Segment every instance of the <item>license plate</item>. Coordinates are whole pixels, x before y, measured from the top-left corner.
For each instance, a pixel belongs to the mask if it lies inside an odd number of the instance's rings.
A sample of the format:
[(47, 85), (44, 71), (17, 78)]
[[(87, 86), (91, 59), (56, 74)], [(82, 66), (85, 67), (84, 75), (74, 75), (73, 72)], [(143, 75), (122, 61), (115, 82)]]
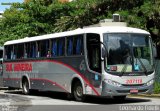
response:
[(130, 93), (138, 93), (138, 90), (136, 89), (132, 89), (131, 88)]

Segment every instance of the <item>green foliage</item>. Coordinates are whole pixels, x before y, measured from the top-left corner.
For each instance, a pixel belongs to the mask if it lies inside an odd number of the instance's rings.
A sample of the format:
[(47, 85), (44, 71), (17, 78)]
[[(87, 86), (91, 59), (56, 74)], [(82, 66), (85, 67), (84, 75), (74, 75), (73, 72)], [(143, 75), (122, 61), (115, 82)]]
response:
[(160, 1), (158, 0), (151, 1), (149, 0), (143, 0), (143, 4), (136, 7), (135, 8), (134, 6), (132, 10), (124, 10), (116, 12), (119, 13), (123, 16), (125, 20), (128, 24), (128, 25), (132, 27), (136, 27), (147, 30), (150, 32), (153, 40), (156, 44), (160, 44), (160, 15), (159, 11), (160, 9), (159, 4), (160, 6)]
[(78, 0), (71, 2), (65, 3), (61, 3), (57, 1), (53, 0), (32, 0), (27, 3), (16, 3), (12, 4), (11, 8), (6, 10), (4, 14), (4, 18), (0, 22), (0, 44), (2, 44), (6, 41), (16, 39), (23, 38), (27, 36), (29, 37), (34, 36), (57, 32), (59, 32), (76, 29), (77, 28), (86, 26), (91, 25), (97, 23), (102, 19), (113, 17), (112, 16), (113, 13), (118, 13), (123, 16), (123, 21), (127, 22), (129, 26), (136, 27), (148, 30), (152, 35), (153, 39), (157, 44), (160, 40), (159, 38), (160, 20), (160, 15), (159, 11), (160, 9), (159, 4), (160, 6), (159, 0), (154, 0), (154, 2), (149, 0), (93, 0)]
[(160, 83), (156, 82), (155, 81), (154, 88), (154, 92), (155, 94), (159, 94), (160, 92)]

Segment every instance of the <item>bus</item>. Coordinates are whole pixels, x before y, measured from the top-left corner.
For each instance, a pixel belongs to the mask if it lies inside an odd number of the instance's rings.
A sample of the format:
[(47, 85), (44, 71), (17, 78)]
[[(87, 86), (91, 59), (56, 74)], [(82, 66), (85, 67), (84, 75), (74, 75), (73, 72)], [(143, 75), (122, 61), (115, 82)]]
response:
[(32, 90), (45, 91), (65, 92), (72, 97), (77, 101), (83, 101), (87, 95), (102, 97), (111, 97), (115, 99), (125, 99), (128, 94), (152, 93), (153, 89), (154, 77), (155, 73), (153, 61), (153, 57), (152, 42), (150, 34), (147, 31), (140, 29), (128, 27), (114, 26), (106, 26), (104, 27), (100, 27), (80, 28), (75, 30), (39, 36), (22, 38), (24, 39), (8, 41), (4, 44), (4, 54), (3, 73), (4, 85), (7, 87), (18, 88), (22, 88), (24, 94), (29, 94)]
[(3, 85), (3, 79), (2, 75), (3, 75), (2, 71), (3, 59), (3, 48), (4, 47), (0, 46), (0, 87), (4, 86)]
[(0, 48), (0, 64), (2, 64), (3, 60), (3, 51), (4, 49), (1, 45)]

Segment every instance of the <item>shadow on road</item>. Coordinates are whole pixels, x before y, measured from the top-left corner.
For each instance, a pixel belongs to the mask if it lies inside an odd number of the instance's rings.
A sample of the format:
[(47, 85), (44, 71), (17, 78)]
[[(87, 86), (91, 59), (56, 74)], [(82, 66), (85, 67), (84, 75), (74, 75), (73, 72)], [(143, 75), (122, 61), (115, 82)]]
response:
[[(103, 105), (107, 105), (118, 104), (122, 104), (135, 103), (148, 102), (152, 101), (149, 99), (145, 99), (137, 97), (128, 97), (124, 100), (115, 100), (111, 98), (103, 98), (99, 97), (87, 96), (85, 101), (84, 103), (98, 104)], [(72, 101), (67, 98), (67, 94), (66, 93), (58, 92), (51, 92), (35, 91), (29, 96), (36, 96), (43, 97), (47, 97), (55, 99), (70, 101)], [(5, 93), (15, 94), (22, 95), (23, 95), (22, 91), (6, 91)]]

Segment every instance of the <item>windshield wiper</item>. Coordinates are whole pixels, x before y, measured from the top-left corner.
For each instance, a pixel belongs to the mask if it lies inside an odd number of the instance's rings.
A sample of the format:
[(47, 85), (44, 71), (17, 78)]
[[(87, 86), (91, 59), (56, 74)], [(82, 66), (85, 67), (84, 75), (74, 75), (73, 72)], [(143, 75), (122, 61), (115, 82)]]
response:
[(147, 70), (140, 58), (139, 57), (137, 58), (144, 70), (145, 75), (147, 76)]

